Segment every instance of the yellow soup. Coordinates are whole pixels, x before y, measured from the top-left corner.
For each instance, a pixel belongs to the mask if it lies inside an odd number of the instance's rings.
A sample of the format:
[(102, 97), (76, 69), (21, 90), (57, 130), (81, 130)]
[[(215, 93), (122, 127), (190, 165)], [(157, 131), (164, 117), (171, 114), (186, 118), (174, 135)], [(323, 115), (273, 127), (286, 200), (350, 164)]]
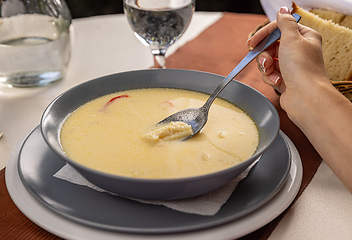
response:
[(200, 133), (185, 141), (181, 141), (177, 138), (190, 130), (187, 126), (178, 123), (174, 125), (157, 127), (156, 123), (175, 112), (188, 108), (202, 106), (207, 99), (208, 95), (192, 91), (162, 88), (164, 89), (139, 89), (120, 92), (104, 96), (91, 101), (74, 111), (65, 121), (61, 130), (61, 146), (69, 158), (81, 164), (94, 169), (112, 174), (137, 178), (160, 179), (177, 178), (201, 175), (225, 169), (238, 164), (252, 156), (258, 146), (259, 136), (256, 125), (248, 115), (236, 106), (224, 100), (217, 98), (210, 109), (209, 118), (207, 123)]

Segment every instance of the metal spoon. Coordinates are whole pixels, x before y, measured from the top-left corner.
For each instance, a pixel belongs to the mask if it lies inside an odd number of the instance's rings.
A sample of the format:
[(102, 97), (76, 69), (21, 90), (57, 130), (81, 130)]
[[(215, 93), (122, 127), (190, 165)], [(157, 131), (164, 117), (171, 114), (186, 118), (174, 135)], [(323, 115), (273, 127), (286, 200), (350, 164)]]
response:
[[(207, 121), (208, 117), (208, 113), (211, 105), (215, 99), (219, 94), (231, 81), (235, 77), (255, 58), (267, 48), (280, 39), (281, 35), (281, 31), (277, 28), (272, 32), (265, 38), (242, 59), (242, 60), (230, 73), (214, 91), (203, 106), (199, 108), (191, 108), (180, 111), (173, 114), (158, 123), (158, 124), (165, 124), (178, 121), (184, 122), (189, 125), (191, 125), (193, 134), (187, 137), (183, 140), (190, 138), (199, 132), (203, 128)], [(300, 15), (294, 13), (293, 16), (297, 22), (301, 19)]]

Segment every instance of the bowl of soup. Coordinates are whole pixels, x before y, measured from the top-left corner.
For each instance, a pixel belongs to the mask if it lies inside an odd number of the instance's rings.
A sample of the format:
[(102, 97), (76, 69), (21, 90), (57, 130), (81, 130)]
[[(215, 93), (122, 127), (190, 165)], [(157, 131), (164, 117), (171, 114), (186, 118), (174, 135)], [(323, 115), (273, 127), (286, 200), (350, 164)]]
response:
[(223, 80), (222, 76), (197, 71), (170, 69), (149, 69), (144, 70), (118, 73), (98, 78), (85, 82), (66, 91), (51, 102), (44, 112), (41, 121), (41, 132), (46, 143), (58, 156), (74, 168), (91, 183), (112, 193), (127, 197), (154, 200), (170, 200), (187, 198), (197, 196), (219, 188), (238, 176), (264, 153), (276, 139), (279, 129), (279, 117), (275, 108), (267, 98), (256, 90), (240, 82), (234, 80), (223, 90), (210, 108), (208, 121), (202, 131), (189, 139), (183, 140), (190, 130), (189, 126), (180, 122), (175, 122), (165, 125), (157, 125), (158, 122), (175, 112), (192, 107), (201, 107), (213, 91)]

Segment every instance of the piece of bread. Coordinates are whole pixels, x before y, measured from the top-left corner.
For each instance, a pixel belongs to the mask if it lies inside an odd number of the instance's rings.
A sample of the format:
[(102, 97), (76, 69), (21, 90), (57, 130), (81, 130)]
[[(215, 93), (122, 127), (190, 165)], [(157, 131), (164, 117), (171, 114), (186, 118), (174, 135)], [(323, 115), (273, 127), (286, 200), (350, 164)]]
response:
[(345, 16), (345, 18), (341, 21), (340, 25), (344, 26), (348, 28), (352, 29), (352, 16)]
[(333, 22), (346, 27), (352, 29), (352, 16), (347, 15), (330, 10), (327, 10), (318, 8), (316, 9), (312, 9), (311, 12), (326, 20), (332, 20)]
[(322, 36), (322, 47), (325, 66), (328, 75), (331, 81), (347, 81), (352, 80), (352, 30), (348, 28), (335, 23), (331, 20), (326, 20), (311, 12), (299, 7), (293, 1), (293, 13), (296, 13), (302, 16), (300, 23), (313, 29), (319, 32)]
[(311, 12), (326, 20), (331, 20), (335, 23), (340, 24), (346, 16), (345, 14), (339, 13), (334, 11), (317, 8), (318, 9), (312, 9)]

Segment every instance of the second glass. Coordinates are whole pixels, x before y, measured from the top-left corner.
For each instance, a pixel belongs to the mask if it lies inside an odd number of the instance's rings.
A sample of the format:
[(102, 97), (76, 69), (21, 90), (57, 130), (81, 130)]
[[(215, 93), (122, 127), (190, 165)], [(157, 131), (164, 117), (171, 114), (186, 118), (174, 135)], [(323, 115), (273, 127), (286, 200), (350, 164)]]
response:
[(64, 0), (1, 0), (0, 6), (0, 85), (11, 88), (16, 87), (33, 87), (44, 86), (62, 79), (65, 75), (70, 56), (70, 38), (71, 14)]
[(146, 46), (150, 48), (154, 58), (154, 68), (165, 68), (165, 54), (167, 49), (180, 38), (187, 28), (192, 18), (195, 8), (195, 0), (124, 0), (124, 10), (130, 25), (133, 30), (136, 37)]

